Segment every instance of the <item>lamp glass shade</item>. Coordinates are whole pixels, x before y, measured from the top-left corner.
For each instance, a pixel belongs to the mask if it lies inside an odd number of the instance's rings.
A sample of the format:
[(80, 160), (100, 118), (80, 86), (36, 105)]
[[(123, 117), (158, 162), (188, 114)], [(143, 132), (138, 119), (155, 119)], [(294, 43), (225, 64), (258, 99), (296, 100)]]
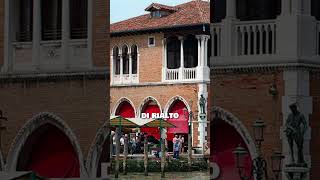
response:
[(273, 153), (272, 157), (271, 155), (272, 170), (275, 175), (275, 176), (279, 176), (279, 174), (282, 170), (282, 161), (284, 158), (284, 157), (280, 152), (277, 152)]
[(260, 144), (260, 142), (264, 141), (264, 131), (265, 125), (264, 121), (259, 118), (258, 121), (257, 119), (253, 125), (253, 128), (255, 141), (259, 144)]
[(233, 152), (235, 156), (236, 163), (236, 167), (241, 170), (244, 169), (245, 164), (244, 164), (246, 156), (248, 155), (248, 153), (246, 149), (240, 146), (236, 148)]

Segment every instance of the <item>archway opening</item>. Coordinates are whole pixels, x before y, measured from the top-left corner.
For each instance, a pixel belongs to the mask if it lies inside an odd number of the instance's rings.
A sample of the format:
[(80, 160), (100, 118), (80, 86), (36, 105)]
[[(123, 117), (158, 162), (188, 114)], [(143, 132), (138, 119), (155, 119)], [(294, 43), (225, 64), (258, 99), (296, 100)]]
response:
[[(160, 108), (156, 102), (155, 100), (149, 100), (149, 101), (145, 103), (141, 111), (141, 113), (144, 113), (149, 114), (149, 117), (152, 117), (152, 113), (159, 113), (161, 112)], [(148, 136), (152, 136), (157, 139), (160, 139), (160, 132), (158, 128), (150, 128), (142, 127), (144, 128), (140, 128), (140, 131), (144, 133), (147, 133)]]
[[(235, 128), (226, 122), (218, 118), (213, 120), (213, 123), (211, 123), (210, 128), (211, 137), (210, 137), (212, 145), (211, 146), (210, 151), (213, 162), (217, 163), (220, 169), (220, 174), (219, 179), (239, 179), (238, 170), (236, 167), (236, 160), (233, 151), (240, 145), (245, 148), (249, 152), (245, 142)], [(248, 155), (245, 159), (245, 164), (246, 174), (250, 176), (251, 162), (251, 157)]]
[(34, 171), (41, 176), (52, 178), (67, 178), (80, 177), (80, 165), (77, 153), (76, 152), (68, 137), (58, 128), (50, 124), (46, 124), (41, 126), (36, 130), (28, 137), (21, 150), (18, 158), (17, 167), (17, 171)]
[(106, 139), (103, 145), (100, 158), (99, 157), (99, 161), (97, 171), (97, 177), (101, 177), (101, 163), (106, 162), (110, 162), (110, 145), (109, 147), (110, 142), (109, 139)]
[(115, 113), (115, 115), (117, 115), (121, 116), (125, 118), (133, 118), (135, 117), (135, 113), (134, 109), (131, 104), (127, 101), (123, 101), (118, 107)]
[(184, 143), (182, 144), (183, 150), (186, 150), (187, 145), (188, 131), (188, 111), (186, 106), (184, 102), (180, 100), (176, 100), (171, 106), (168, 111), (170, 113), (175, 113), (179, 114), (179, 117), (177, 118), (172, 118), (167, 120), (176, 126), (175, 128), (168, 128), (167, 133), (168, 147), (169, 151), (173, 151), (173, 145), (172, 141), (174, 137), (175, 134), (179, 136), (181, 135), (184, 139)]

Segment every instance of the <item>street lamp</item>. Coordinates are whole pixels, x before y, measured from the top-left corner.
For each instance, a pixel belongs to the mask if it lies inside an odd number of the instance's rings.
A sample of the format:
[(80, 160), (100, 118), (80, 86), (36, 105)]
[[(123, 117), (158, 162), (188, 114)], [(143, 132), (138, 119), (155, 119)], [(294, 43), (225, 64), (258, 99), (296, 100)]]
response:
[[(238, 173), (241, 179), (242, 180), (251, 180), (254, 176), (256, 180), (262, 180), (264, 175), (266, 180), (269, 180), (267, 173), (267, 163), (265, 159), (263, 157), (261, 153), (261, 145), (264, 140), (264, 131), (265, 125), (264, 121), (259, 118), (253, 125), (254, 131), (254, 136), (258, 152), (258, 156), (252, 161), (252, 166), (251, 173), (249, 177), (245, 174), (245, 168), (244, 164), (245, 158), (248, 154), (247, 150), (244, 148), (240, 146), (236, 148), (234, 152), (236, 160), (236, 166), (238, 170)], [(278, 179), (282, 170), (282, 161), (284, 157), (280, 152), (275, 152), (271, 157), (271, 166), (274, 177), (274, 180)]]
[(260, 118), (258, 120), (257, 119), (253, 125), (253, 129), (254, 137), (256, 144), (259, 147), (256, 149), (260, 150), (262, 142), (264, 141), (264, 131), (265, 125), (264, 121)]
[(2, 131), (6, 130), (6, 127), (2, 125), (2, 121), (8, 121), (8, 119), (7, 118), (3, 116), (3, 112), (4, 111), (0, 110), (0, 150), (2, 147)]

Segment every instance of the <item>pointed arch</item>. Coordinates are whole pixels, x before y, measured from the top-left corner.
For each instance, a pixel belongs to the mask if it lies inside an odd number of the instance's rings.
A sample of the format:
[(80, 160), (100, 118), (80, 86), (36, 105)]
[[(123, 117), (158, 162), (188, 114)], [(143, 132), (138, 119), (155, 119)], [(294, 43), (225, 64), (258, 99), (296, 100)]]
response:
[[(141, 113), (145, 113), (149, 114), (150, 118), (152, 113), (162, 113), (162, 110), (159, 102), (153, 97), (149, 96), (150, 97), (145, 98), (140, 105), (139, 109), (138, 113), (139, 111), (138, 117), (141, 117)], [(148, 134), (148, 136), (152, 136), (157, 139), (160, 139), (160, 132), (158, 128), (154, 127), (142, 127), (141, 126), (140, 131)]]
[(92, 178), (96, 178), (97, 177), (99, 173), (98, 174), (99, 167), (101, 171), (101, 167), (100, 163), (104, 160), (101, 160), (101, 158), (106, 158), (108, 162), (110, 156), (109, 155), (110, 152), (105, 155), (103, 155), (104, 150), (105, 151), (108, 151), (110, 148), (109, 144), (111, 143), (107, 140), (110, 140), (110, 131), (109, 126), (107, 121), (98, 131), (90, 148), (87, 158), (86, 168), (87, 168), (89, 176)]
[(132, 101), (128, 98), (127, 97), (123, 97), (119, 99), (115, 104), (112, 111), (111, 115), (116, 115), (117, 113), (118, 107), (119, 109), (121, 105), (125, 102), (126, 102), (131, 105), (131, 106), (133, 109), (135, 117), (136, 117), (137, 113), (135, 106)]
[(29, 137), (33, 135), (33, 133), (40, 129), (40, 127), (47, 125), (57, 128), (60, 131), (67, 137), (73, 148), (75, 152), (78, 157), (80, 177), (87, 177), (86, 169), (84, 165), (84, 161), (82, 152), (79, 144), (76, 137), (69, 126), (59, 117), (51, 113), (47, 112), (43, 112), (36, 115), (32, 118), (20, 129), (11, 146), (9, 152), (7, 159), (7, 163), (6, 170), (11, 172), (16, 171), (18, 163), (19, 156), (21, 152)]
[(162, 113), (162, 109), (160, 104), (158, 100), (155, 98), (151, 96), (149, 96), (145, 98), (140, 104), (139, 108), (137, 112), (137, 116), (140, 117), (142, 112), (144, 109), (146, 105), (149, 105), (147, 104), (151, 101), (155, 103), (156, 103), (156, 104), (159, 108), (160, 109), (160, 113)]
[(173, 97), (167, 102), (167, 104), (165, 106), (164, 111), (165, 113), (169, 113), (169, 111), (172, 105), (178, 100), (182, 101), (185, 105), (189, 113), (191, 110), (191, 108), (187, 101), (181, 96), (177, 95)]
[(239, 119), (231, 113), (227, 111), (222, 108), (215, 106), (211, 108), (210, 120), (212, 123), (214, 119), (217, 118), (218, 118), (235, 128), (236, 130), (240, 135), (246, 144), (246, 145), (248, 148), (250, 156), (254, 159), (255, 158), (258, 156), (258, 152), (255, 145), (255, 142), (247, 129)]

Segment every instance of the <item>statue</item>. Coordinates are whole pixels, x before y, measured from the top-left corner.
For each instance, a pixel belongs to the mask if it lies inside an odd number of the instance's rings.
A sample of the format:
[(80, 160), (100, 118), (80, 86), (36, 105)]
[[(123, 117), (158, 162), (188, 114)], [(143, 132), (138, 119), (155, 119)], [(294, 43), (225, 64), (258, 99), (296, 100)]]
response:
[(205, 114), (206, 113), (205, 108), (206, 103), (206, 99), (203, 95), (202, 93), (199, 100), (200, 109), (201, 111), (200, 110), (201, 114)]
[[(304, 157), (303, 153), (304, 135), (307, 129), (307, 123), (303, 114), (299, 112), (296, 104), (293, 104), (289, 106), (291, 111), (286, 121), (286, 123), (285, 127), (286, 127), (285, 131), (288, 141), (290, 148), (291, 162), (292, 164), (296, 164), (305, 165)], [(295, 161), (294, 148), (294, 143), (296, 144), (298, 152), (297, 157), (298, 157), (297, 162)]]

